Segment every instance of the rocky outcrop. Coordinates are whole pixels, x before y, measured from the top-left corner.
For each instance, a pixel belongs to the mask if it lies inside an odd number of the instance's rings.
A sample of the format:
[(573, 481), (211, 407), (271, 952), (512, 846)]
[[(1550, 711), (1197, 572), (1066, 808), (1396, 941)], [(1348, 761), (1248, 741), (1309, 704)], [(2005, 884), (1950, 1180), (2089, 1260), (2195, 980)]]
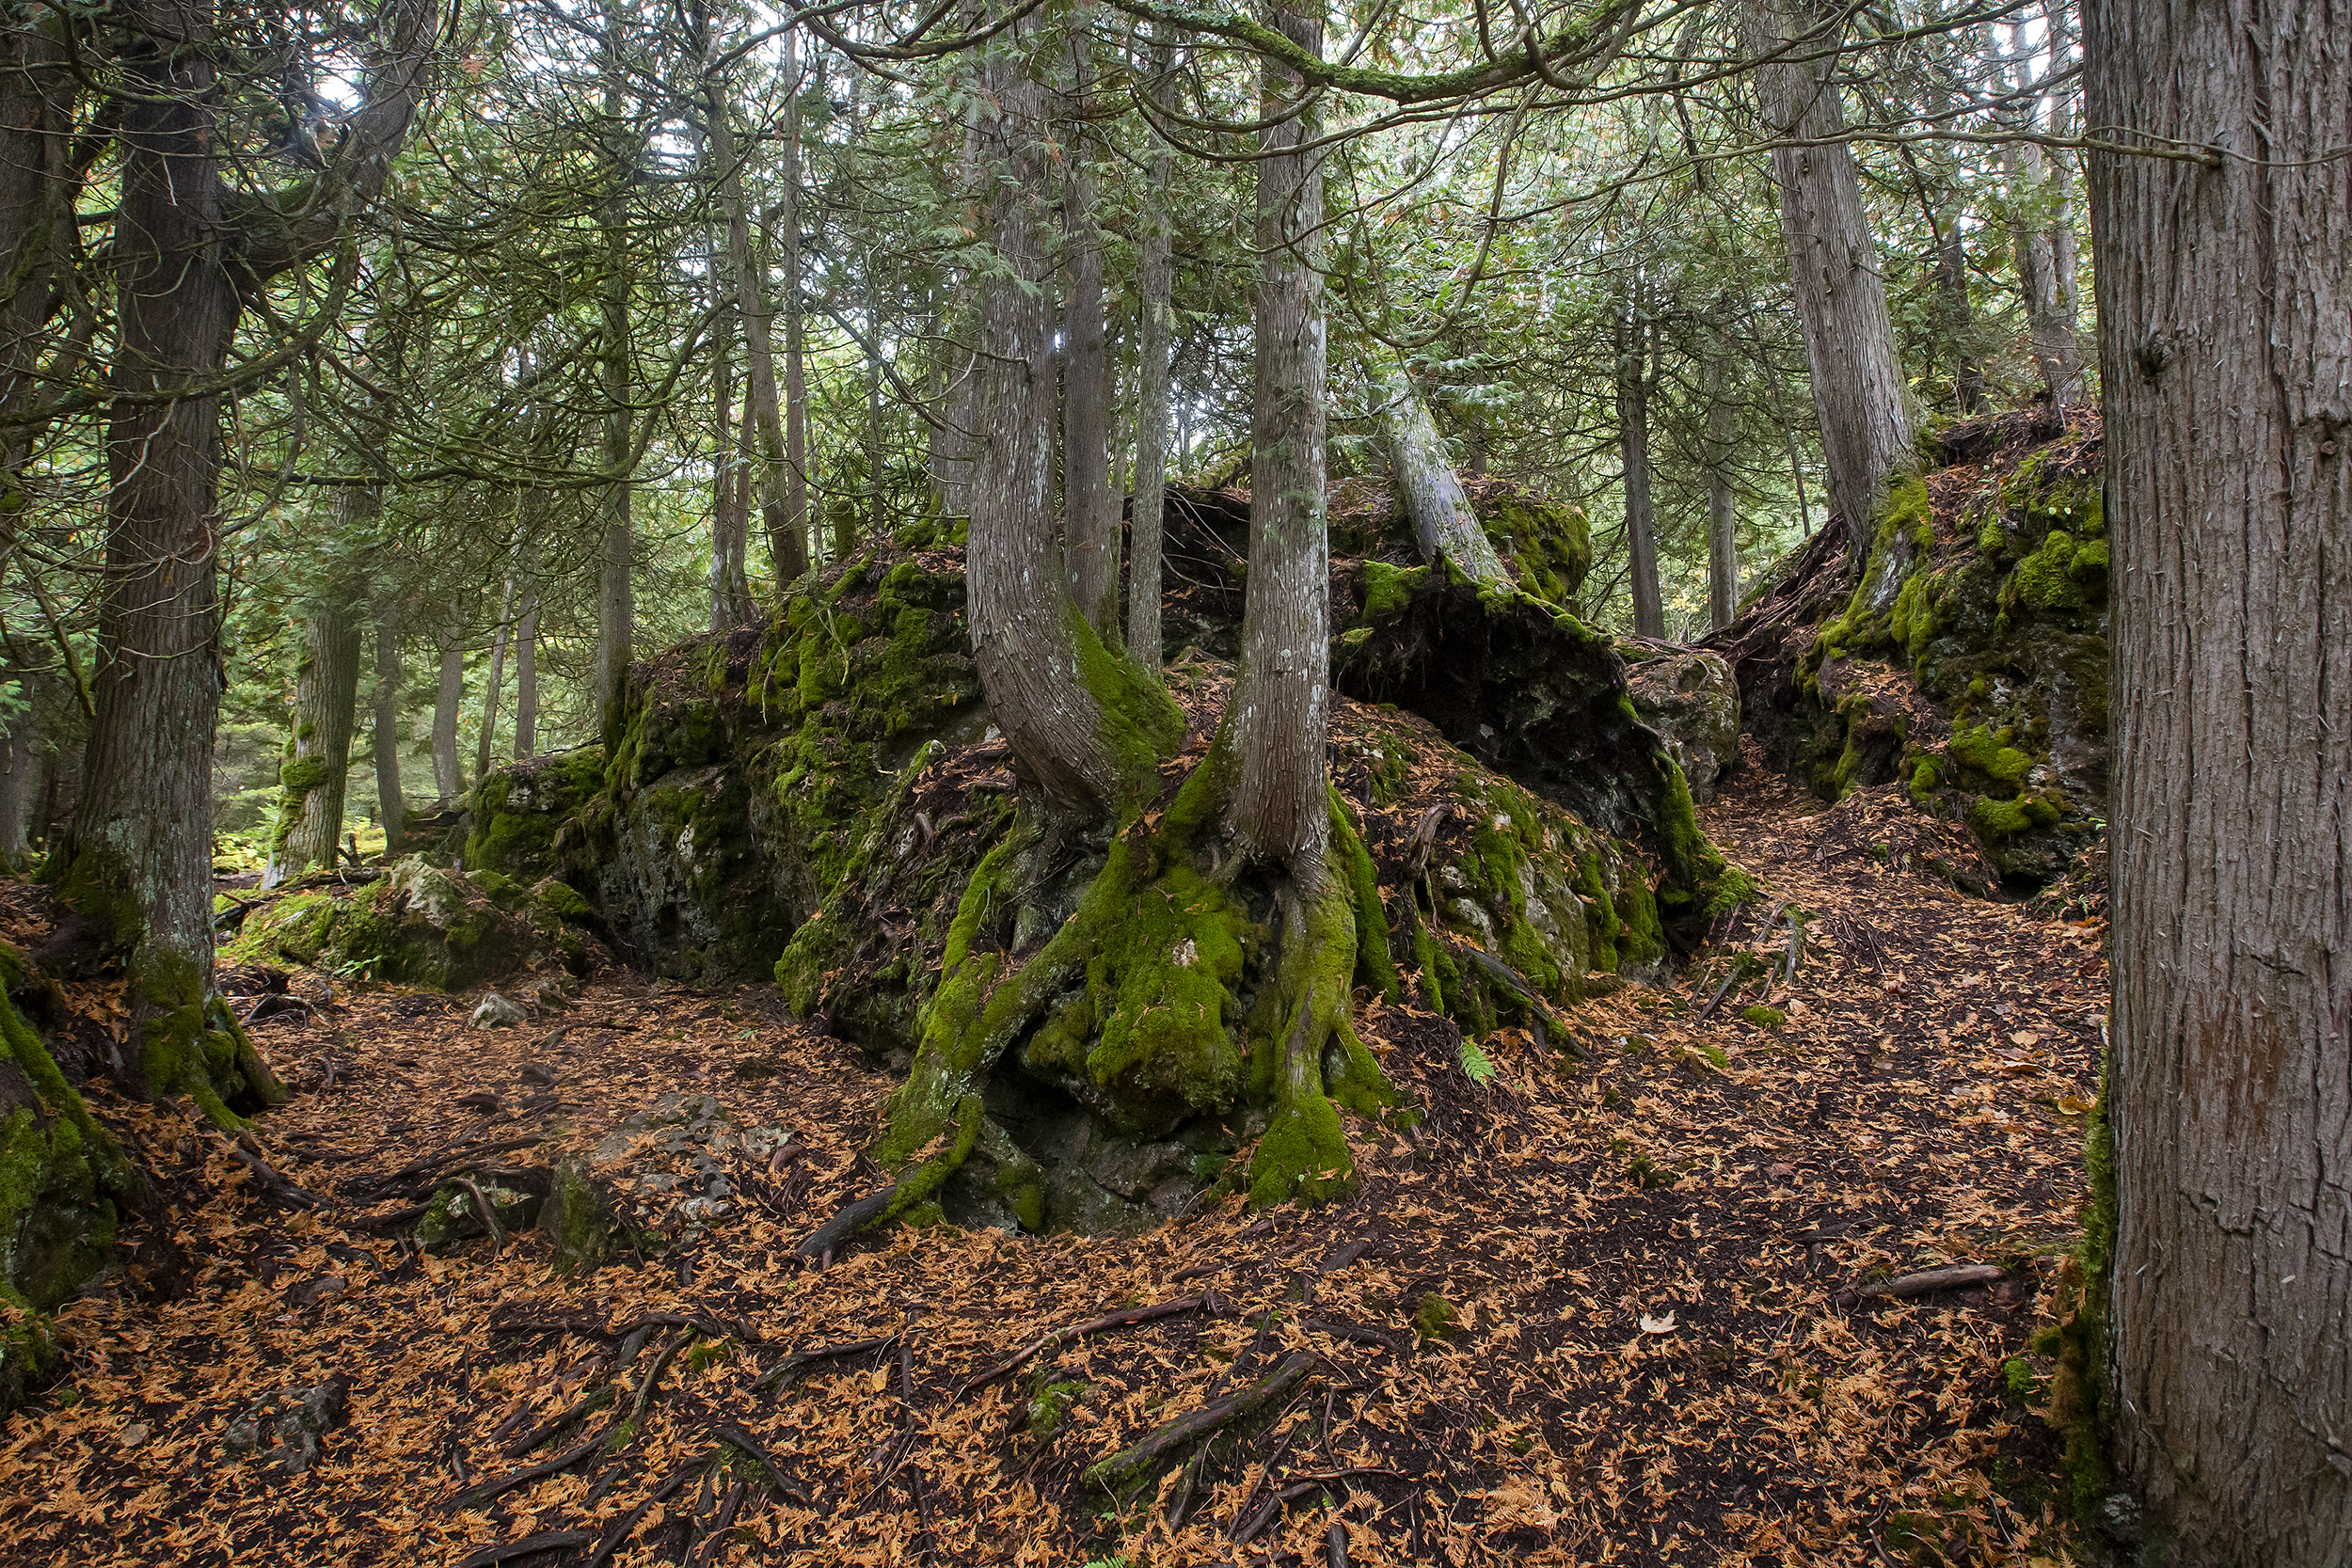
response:
[(1737, 761), (1740, 730), (1740, 691), (1728, 662), (1717, 654), (1666, 644), (1629, 644), (1628, 680), (1635, 710), (1665, 741), (1670, 753), (1681, 768), (1694, 802), (1705, 805), (1713, 800), (1717, 783)]
[(249, 913), (223, 957), (239, 961), (288, 961), (363, 977), (454, 991), (537, 967), (584, 973), (591, 959), (586, 931), (595, 917), (585, 899), (568, 885), (547, 876), (530, 886), (487, 866), (462, 873), (418, 854), (395, 862), (372, 881), (351, 888), (332, 877), (295, 888)]
[(1955, 425), (1939, 436), (1945, 464), (1896, 489), (1858, 575), (1817, 541), (1771, 575), (1736, 623), (1707, 641), (1737, 669), (1751, 723), (1771, 759), (1831, 800), (1854, 787), (1900, 782), (1917, 804), (1964, 821), (2005, 884), (2024, 891), (2055, 879), (2103, 833), (2107, 794), (2107, 546), (2100, 486), (2101, 437), (2095, 411), (2034, 409)]

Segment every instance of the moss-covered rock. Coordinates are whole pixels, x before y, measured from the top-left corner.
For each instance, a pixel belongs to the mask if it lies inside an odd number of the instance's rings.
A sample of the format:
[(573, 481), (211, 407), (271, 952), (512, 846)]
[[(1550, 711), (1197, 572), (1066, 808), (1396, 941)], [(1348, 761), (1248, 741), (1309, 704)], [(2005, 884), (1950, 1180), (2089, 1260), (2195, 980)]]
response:
[(2004, 416), (1945, 433), (1941, 450), (1959, 460), (1897, 490), (1881, 517), (1872, 550), (1842, 610), (1825, 621), (1792, 662), (1793, 716), (1769, 735), (1772, 754), (1828, 799), (1853, 787), (1901, 780), (1915, 802), (1965, 821), (2006, 882), (2033, 887), (2057, 877), (2103, 831), (2107, 784), (2107, 546), (2099, 486), (2100, 439), (2094, 413), (2070, 409), (2066, 422)]
[(1629, 649), (1627, 679), (1634, 706), (1644, 721), (1660, 733), (1688, 782), (1693, 802), (1704, 804), (1713, 800), (1717, 781), (1738, 761), (1740, 732), (1740, 689), (1727, 662), (1716, 654), (1693, 649), (1658, 655), (1637, 647)]
[(588, 962), (588, 947), (574, 926), (590, 918), (584, 900), (566, 885), (546, 878), (533, 890), (487, 868), (469, 874), (441, 866), (421, 855), (394, 862), (379, 879), (352, 890), (332, 879), (295, 888), (248, 916), (224, 956), (243, 961), (284, 961), (371, 978), (455, 991), (530, 968), (559, 964), (579, 974)]
[(535, 881), (555, 872), (554, 843), (559, 829), (604, 786), (605, 762), (600, 747), (583, 747), (544, 754), (494, 770), (475, 787), (468, 815), (464, 862), (468, 869), (490, 870), (519, 880)]
[[(1588, 520), (1578, 507), (1553, 500), (1507, 480), (1463, 474), (1463, 488), (1486, 533), (1522, 591), (1557, 606), (1569, 603), (1586, 577), (1593, 561)], [(1387, 486), (1359, 481), (1334, 488), (1329, 514), (1331, 547), (1335, 555), (1394, 562), (1415, 561), (1415, 537), (1401, 504)], [(1233, 540), (1236, 550), (1246, 554), (1246, 538)]]

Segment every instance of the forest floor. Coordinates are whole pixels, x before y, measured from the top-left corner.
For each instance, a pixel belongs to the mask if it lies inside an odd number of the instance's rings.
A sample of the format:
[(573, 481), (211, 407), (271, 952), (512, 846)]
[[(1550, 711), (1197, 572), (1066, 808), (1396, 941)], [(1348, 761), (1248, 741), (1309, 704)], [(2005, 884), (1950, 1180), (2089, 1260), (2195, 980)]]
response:
[[(793, 1262), (797, 1239), (875, 1176), (860, 1156), (890, 1083), (851, 1048), (794, 1022), (768, 988), (699, 992), (610, 971), (562, 1012), (504, 1032), (468, 1031), (465, 1001), (296, 976), (310, 1002), (256, 1030), (298, 1098), (255, 1125), (261, 1159), (321, 1202), (310, 1210), (174, 1110), (103, 1102), (175, 1201), (138, 1252), (146, 1289), (88, 1294), (59, 1315), (71, 1377), (0, 1432), (0, 1562), (115, 1563), (2061, 1563), (2087, 1552), (2061, 1523), (2055, 1441), (2036, 1412), (2049, 1368), (2029, 1353), (2083, 1208), (2082, 1113), (2096, 1091), (2106, 977), (2096, 914), (1971, 900), (1909, 868), (1935, 825), (1883, 791), (1822, 811), (1750, 761), (1704, 826), (1768, 895), (1673, 988), (1627, 987), (1570, 1010), (1576, 1039), (1545, 1053), (1516, 1030), (1485, 1042), (1494, 1077), (1473, 1083), (1450, 1023), (1407, 1006), (1366, 1006), (1364, 1034), (1426, 1116), (1411, 1136), (1369, 1132), (1354, 1195), (1318, 1212), (1216, 1207), (1136, 1239), (901, 1230), (814, 1272)], [(394, 1213), (392, 1176), (426, 1156), (512, 1141), (605, 1155), (668, 1242), (566, 1283), (536, 1231), (427, 1258), (359, 1217)], [(1208, 1398), (1255, 1382), (1307, 1368), (1266, 1413), (1121, 1508), (1084, 1480), (1086, 1467)], [(223, 1447), (228, 1426), (277, 1392), (333, 1381), (348, 1404), (298, 1477)], [(1786, 957), (1788, 902), (1812, 914), (1792, 981), (1706, 1009), (1743, 928), (1759, 957)], [(1892, 1277), (1963, 1262), (2001, 1266), (1991, 1283), (1899, 1300), (1873, 1292)], [(729, 1180), (723, 1212), (697, 1224), (690, 1194), (714, 1168)]]

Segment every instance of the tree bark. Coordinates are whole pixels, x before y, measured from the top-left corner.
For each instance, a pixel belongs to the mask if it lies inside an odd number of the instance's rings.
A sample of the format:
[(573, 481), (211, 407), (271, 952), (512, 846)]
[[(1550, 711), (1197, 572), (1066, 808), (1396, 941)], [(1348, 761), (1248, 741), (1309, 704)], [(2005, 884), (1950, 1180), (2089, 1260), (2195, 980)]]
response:
[[(0, 867), (17, 871), (24, 865), (28, 855), (26, 829), (28, 807), (34, 797), (33, 779), (35, 765), (33, 716), (28, 706), (10, 722), (5, 743), (0, 743)], [(28, 705), (32, 694), (30, 681), (22, 677), (15, 679)]]
[(606, 0), (601, 55), (607, 191), (600, 219), (605, 254), (598, 296), (603, 336), (600, 372), (607, 410), (602, 422), (602, 467), (612, 481), (599, 494), (601, 519), (598, 562), (595, 695), (603, 741), (609, 751), (618, 744), (633, 637), (632, 483), (626, 470), (632, 454), (630, 394), (629, 282), (633, 271), (626, 221), (628, 188), (636, 173), (635, 149), (622, 143), (627, 105), (621, 58), (621, 20), (613, 0)]
[[(1288, 867), (1298, 894), (1311, 899), (1323, 887), (1330, 810), (1325, 752), (1327, 739), (1327, 328), (1323, 298), (1325, 192), (1320, 151), (1284, 151), (1314, 137), (1319, 120), (1311, 107), (1262, 133), (1256, 193), (1251, 503), (1249, 568), (1238, 676), (1224, 723), (1237, 768), (1226, 816), (1244, 857)], [(1295, 103), (1301, 82), (1288, 71), (1268, 61), (1262, 67), (1261, 112), (1271, 119)], [(1302, 49), (1320, 55), (1322, 16), (1277, 8), (1274, 24)]]
[(379, 819), (386, 836), (388, 856), (405, 846), (406, 814), (401, 775), (403, 673), (396, 603), (380, 595), (375, 602), (374, 682), (373, 692), (372, 739)]
[(779, 590), (805, 573), (808, 562), (809, 501), (804, 349), (803, 224), (801, 206), (803, 179), (803, 100), (805, 94), (798, 58), (798, 33), (796, 28), (785, 33), (784, 76), (791, 84), (792, 101), (787, 112), (780, 223), (783, 230), (784, 299), (786, 325), (784, 404), (785, 474), (785, 514), (781, 533), (771, 533)]
[(432, 729), (432, 745), (437, 790), (442, 802), (453, 801), (464, 793), (466, 786), (459, 747), (459, 726), (464, 691), (464, 648), (461, 622), (453, 603), (446, 610), (438, 629), (438, 680)]
[[(2002, 162), (2010, 185), (2012, 254), (2027, 321), (2031, 357), (2048, 396), (2058, 404), (2079, 400), (2081, 388), (2080, 349), (2075, 322), (2063, 294), (2058, 267), (2057, 215), (2061, 200), (2050, 179), (2049, 161), (2039, 145), (2011, 141), (2003, 145)], [(2072, 247), (2071, 217), (2067, 221), (2069, 251)]]
[(1737, 615), (1740, 578), (1736, 530), (1737, 509), (1733, 469), (1736, 436), (1735, 411), (1726, 394), (1727, 345), (1718, 343), (1708, 358), (1706, 370), (1708, 485), (1708, 533), (1709, 552), (1709, 612), (1711, 628), (1720, 630)]
[(1395, 488), (1423, 560), (1434, 562), (1441, 556), (1470, 578), (1481, 583), (1510, 580), (1510, 577), (1472, 507), (1430, 410), (1403, 365), (1385, 356), (1366, 361), (1365, 373), (1381, 396), (1380, 429), (1389, 451)]
[[(314, 866), (333, 866), (342, 834), (349, 759), (355, 728), (361, 637), (355, 598), (344, 585), (336, 585), (307, 609), (301, 622), (302, 654), (297, 669), (292, 731), (286, 762), (281, 767), (279, 816), (262, 886), (271, 888)], [(350, 492), (345, 498), (345, 515), (365, 492)]]
[(2106, 1121), (2112, 1140), (2114, 1251), (2109, 1278), (2115, 1451), (2181, 1561), (2236, 1568), (2322, 1568), (2352, 1558), (2352, 735), (2343, 702), (2352, 684), (2352, 88), (2342, 14), (2315, 5), (2093, 0), (2084, 8), (2088, 122), (2114, 143), (2226, 151), (2208, 165), (2094, 151), (2090, 180), (2106, 425), (2106, 502), (2114, 567), (2113, 1017)]
[(1132, 748), (1110, 745), (1106, 726), (1136, 716), (1119, 714), (1108, 673), (1122, 661), (1099, 642), (1077, 608), (1051, 510), (1056, 386), (1047, 263), (1041, 202), (1050, 189), (1042, 143), (1049, 133), (1045, 85), (1025, 62), (995, 56), (984, 70), (991, 108), (979, 119), (979, 168), (988, 171), (988, 230), (1005, 269), (980, 284), (979, 426), (985, 443), (974, 461), (967, 567), (975, 656), (992, 716), (1051, 809), (1079, 815), (1102, 812), (1134, 791), (1145, 765)]
[[(1155, 135), (1150, 158), (1150, 182), (1141, 214), (1136, 437), (1126, 642), (1137, 666), (1157, 679), (1163, 665), (1162, 533), (1168, 456), (1169, 352), (1173, 321), (1171, 214), (1168, 207), (1172, 175), (1171, 150)], [(1174, 48), (1163, 41), (1152, 49), (1153, 80), (1166, 82), (1174, 71)]]
[(1651, 468), (1648, 432), (1648, 326), (1637, 303), (1620, 311), (1617, 326), (1616, 403), (1635, 636), (1657, 639), (1664, 635), (1651, 489)]
[(526, 760), (537, 754), (536, 730), (539, 702), (536, 662), (541, 591), (535, 573), (535, 551), (533, 571), (524, 584), (525, 607), (516, 630), (516, 692), (513, 753), (515, 760)]
[[(1777, 147), (1771, 157), (1825, 457), (1830, 507), (1843, 518), (1851, 554), (1863, 555), (1871, 541), (1876, 513), (1890, 480), (1915, 466), (1909, 400), (1886, 305), (1878, 251), (1867, 222), (1853, 158), (1846, 144), (1833, 140), (1844, 128), (1832, 70), (1836, 58), (1779, 60), (1759, 66), (1756, 76), (1766, 135), (1813, 144)], [(1751, 46), (1759, 55), (1791, 45), (1798, 55), (1811, 53), (1832, 42), (1840, 10), (1826, 21), (1784, 10), (1789, 0), (1749, 0), (1747, 18)]]
[(1073, 592), (1080, 609), (1099, 635), (1115, 643), (1119, 640), (1120, 526), (1108, 479), (1109, 362), (1104, 307), (1103, 239), (1094, 217), (1094, 181), (1087, 150), (1092, 70), (1089, 56), (1088, 7), (1074, 8), (1069, 24), (1073, 116), (1065, 142), (1062, 414), (1065, 531)]
[(481, 720), (477, 734), (475, 778), (485, 779), (496, 764), (495, 736), (505, 673), (505, 665), (516, 588), (514, 575), (510, 572), (504, 582), (499, 619), (495, 626)]
[(41, 402), (41, 334), (52, 315), (54, 280), (74, 248), (73, 178), (71, 167), (72, 111), (76, 89), (66, 70), (59, 14), (29, 9), (14, 17), (0, 37), (0, 551), (11, 548), (28, 503), (23, 471), (36, 441), (31, 411)]
[[(747, 394), (760, 436), (759, 459), (753, 471), (780, 586), (798, 579), (807, 568), (805, 523), (795, 527), (790, 477), (798, 463), (788, 453), (774, 366), (772, 323), (762, 267), (756, 263), (740, 160), (731, 122), (731, 98), (723, 73), (715, 68), (719, 38), (712, 33), (703, 85), (709, 141), (727, 228), (727, 268), (745, 346)], [(787, 265), (792, 287), (797, 287), (797, 246), (788, 245)], [(792, 198), (787, 194), (787, 225), (798, 221)], [(788, 33), (787, 71), (792, 69)]]

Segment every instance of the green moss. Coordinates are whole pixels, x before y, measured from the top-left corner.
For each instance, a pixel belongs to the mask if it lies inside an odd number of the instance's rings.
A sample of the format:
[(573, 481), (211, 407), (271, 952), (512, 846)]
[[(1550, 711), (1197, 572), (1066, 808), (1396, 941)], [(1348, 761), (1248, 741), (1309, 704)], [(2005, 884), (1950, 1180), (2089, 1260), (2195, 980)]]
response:
[(1072, 1409), (1086, 1397), (1089, 1386), (1081, 1381), (1044, 1382), (1028, 1400), (1025, 1410), (1025, 1424), (1030, 1439), (1040, 1443), (1050, 1441), (1067, 1425)]
[(1364, 605), (1361, 618), (1366, 625), (1373, 625), (1390, 618), (1401, 611), (1410, 600), (1415, 591), (1431, 577), (1429, 567), (1401, 568), (1375, 560), (1364, 563)]
[(2073, 571), (2076, 548), (2072, 534), (2055, 529), (2046, 535), (2039, 548), (2019, 562), (2003, 593), (2004, 608), (2020, 605), (2045, 611), (2065, 612), (2083, 609), (2085, 601), (2081, 587)]
[(1969, 822), (1979, 834), (1990, 840), (2011, 836), (2055, 825), (2063, 814), (2058, 804), (2043, 794), (2035, 794), (2006, 801), (1988, 796), (1977, 798), (1969, 811)]
[(1423, 1338), (1437, 1339), (1448, 1338), (1457, 1332), (1460, 1324), (1459, 1313), (1451, 1302), (1438, 1292), (1429, 1292), (1422, 1295), (1416, 1307), (1413, 1320), (1415, 1330)]
[(1762, 884), (1753, 875), (1735, 865), (1727, 864), (1716, 880), (1710, 895), (1703, 910), (1703, 916), (1710, 925), (1739, 907), (1757, 900), (1762, 895)]
[(1116, 815), (1133, 809), (1150, 782), (1155, 780), (1158, 762), (1173, 752), (1184, 734), (1186, 720), (1154, 672), (1147, 672), (1098, 636), (1073, 601), (1064, 607), (1076, 653), (1079, 677), (1097, 705), (1098, 739), (1112, 755), (1135, 798), (1114, 804)]
[(325, 757), (312, 756), (291, 759), (282, 764), (279, 772), (279, 784), (288, 793), (298, 797), (325, 784), (334, 776), (334, 769)]
[(1346, 879), (1355, 906), (1358, 954), (1355, 979), (1392, 1003), (1399, 996), (1399, 977), (1391, 953), (1389, 930), (1375, 865), (1354, 824), (1343, 797), (1333, 787), (1329, 793), (1331, 807), (1331, 852)]
[(1922, 754), (1913, 772), (1907, 790), (1915, 803), (1924, 808), (1931, 804), (1934, 791), (1939, 787), (1939, 774), (1934, 759)]
[(1755, 1005), (1743, 1008), (1740, 1016), (1750, 1024), (1762, 1029), (1775, 1030), (1785, 1025), (1788, 1017), (1782, 1009), (1761, 1005)]
[(2013, 789), (2022, 784), (2031, 767), (2031, 758), (2011, 745), (2012, 734), (2007, 727), (1996, 732), (1982, 724), (1970, 728), (1956, 728), (1945, 751), (1951, 761), (1997, 784)]
[(1480, 508), (1482, 525), (1525, 593), (1556, 605), (1568, 603), (1585, 579), (1593, 561), (1589, 523), (1581, 509), (1548, 500), (1513, 488), (1490, 491)]

